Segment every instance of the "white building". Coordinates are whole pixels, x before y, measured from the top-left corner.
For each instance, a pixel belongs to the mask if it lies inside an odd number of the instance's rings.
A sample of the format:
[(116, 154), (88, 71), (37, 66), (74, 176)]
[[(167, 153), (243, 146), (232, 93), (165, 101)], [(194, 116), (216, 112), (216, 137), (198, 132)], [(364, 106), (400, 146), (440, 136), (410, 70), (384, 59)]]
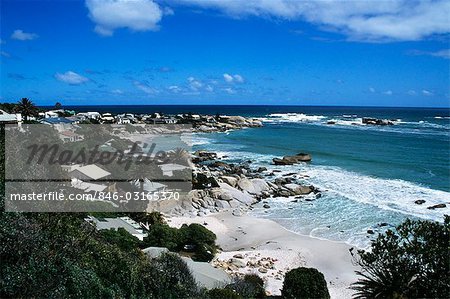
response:
[[(0, 123), (15, 123), (19, 122), (19, 120), (17, 116), (17, 114), (12, 114), (8, 113), (3, 110), (0, 110)], [(20, 122), (21, 120), (21, 116), (19, 113), (20, 117)]]
[(135, 237), (142, 241), (147, 235), (139, 224), (130, 218), (128, 217), (106, 218), (97, 219), (96, 217), (88, 216), (85, 220), (95, 226), (97, 230), (112, 229), (116, 230), (122, 228)]

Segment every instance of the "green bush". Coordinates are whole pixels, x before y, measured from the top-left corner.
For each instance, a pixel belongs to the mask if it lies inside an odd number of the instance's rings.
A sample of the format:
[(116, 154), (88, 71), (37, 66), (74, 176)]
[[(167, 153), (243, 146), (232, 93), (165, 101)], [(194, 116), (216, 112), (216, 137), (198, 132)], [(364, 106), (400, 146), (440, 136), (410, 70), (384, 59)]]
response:
[(283, 285), (282, 292), (282, 298), (330, 298), (325, 279), (323, 274), (316, 269), (310, 268), (301, 267), (289, 271), (286, 275)]
[(192, 245), (194, 246), (192, 259), (196, 261), (210, 261), (214, 256), (217, 247), (215, 243), (216, 235), (200, 224), (183, 225), (180, 229), (173, 228), (165, 224), (157, 224), (151, 225), (146, 238), (144, 238), (143, 245), (145, 247), (165, 247), (172, 251), (182, 251), (185, 245)]
[(215, 288), (216, 289), (212, 289), (206, 292), (206, 299), (241, 299), (244, 297), (242, 297), (233, 290), (231, 289), (226, 289), (228, 288), (223, 289)]
[(121, 249), (128, 252), (135, 252), (139, 250), (140, 240), (129, 233), (123, 228), (119, 228), (118, 230), (113, 229), (107, 230), (102, 230), (98, 233), (103, 237), (105, 241), (111, 244), (117, 245)]
[(178, 255), (171, 253), (163, 253), (161, 256), (153, 260), (156, 268), (158, 272), (165, 273), (160, 277), (159, 286), (160, 286), (159, 291), (155, 296), (157, 298), (178, 298), (182, 299), (187, 298), (192, 298), (198, 295), (199, 290), (187, 264)]
[(185, 263), (179, 257), (165, 256), (152, 261), (130, 244), (125, 244), (128, 239), (134, 241), (133, 237), (122, 231), (110, 231), (98, 232), (77, 214), (61, 213), (32, 213), (28, 214), (0, 212), (0, 262), (0, 298), (7, 298), (191, 298), (197, 296), (197, 286)]
[(237, 293), (244, 298), (266, 298), (264, 286), (264, 282), (258, 275), (254, 274), (248, 274), (241, 278), (237, 279), (231, 284), (226, 287), (226, 288), (234, 290)]
[(353, 285), (353, 289), (357, 290), (356, 298), (450, 298), (449, 263), (449, 251), (450, 217), (446, 215), (443, 223), (428, 221), (413, 221), (408, 219), (394, 230), (388, 230), (385, 234), (380, 234), (372, 244), (370, 251), (359, 250), (358, 255), (353, 257), (362, 269), (356, 273), (362, 277)]
[(156, 224), (151, 226), (148, 232), (148, 236), (144, 238), (143, 243), (143, 247), (165, 247), (172, 251), (178, 251), (183, 241), (180, 233), (178, 229), (169, 226), (164, 224)]

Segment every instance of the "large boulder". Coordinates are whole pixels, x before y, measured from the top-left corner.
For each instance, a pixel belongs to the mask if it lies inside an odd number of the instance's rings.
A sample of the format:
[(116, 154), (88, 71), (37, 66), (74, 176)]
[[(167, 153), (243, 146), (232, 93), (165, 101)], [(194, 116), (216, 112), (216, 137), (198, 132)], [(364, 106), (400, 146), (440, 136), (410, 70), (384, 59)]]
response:
[(206, 175), (202, 173), (195, 173), (193, 177), (193, 188), (196, 189), (202, 189), (214, 187), (219, 187), (218, 183), (217, 182), (214, 177), (209, 177)]
[(223, 193), (228, 194), (230, 195), (233, 200), (236, 200), (243, 204), (247, 205), (251, 205), (257, 201), (252, 196), (245, 192), (243, 192), (237, 189), (232, 187), (229, 185), (225, 183), (219, 183), (220, 187), (223, 191)]
[(254, 178), (256, 179), (249, 179), (244, 177), (240, 179), (237, 183), (237, 185), (241, 190), (253, 195), (260, 196), (265, 192), (269, 192), (270, 188), (266, 181), (262, 179)]
[(292, 165), (301, 162), (308, 162), (312, 160), (312, 158), (310, 154), (303, 153), (299, 153), (299, 154), (292, 156), (284, 156), (282, 159), (278, 158), (273, 158), (273, 161), (275, 165)]
[(286, 158), (279, 159), (281, 158), (273, 158), (273, 163), (276, 165), (293, 165), (295, 162), (288, 160), (284, 159)]
[(209, 159), (207, 160), (212, 160), (217, 158), (217, 154), (213, 152), (209, 152), (204, 150), (196, 150), (198, 151), (194, 152), (194, 156), (205, 158)]
[(215, 202), (215, 206), (219, 208), (220, 209), (224, 209), (231, 208), (231, 206), (229, 202), (227, 201), (222, 200), (218, 200), (216, 201)]
[(261, 195), (266, 192), (270, 192), (271, 191), (270, 187), (267, 182), (263, 179), (255, 178), (256, 179), (252, 179), (251, 181), (253, 185), (255, 192), (256, 195)]
[(237, 178), (229, 176), (221, 176), (220, 179), (224, 182), (233, 187), (236, 187), (238, 180)]
[(362, 123), (368, 125), (379, 125), (381, 126), (394, 125), (394, 122), (386, 119), (380, 119), (367, 117), (363, 117), (365, 118), (362, 118)]
[(294, 193), (296, 195), (305, 195), (310, 193), (314, 191), (314, 187), (312, 186), (304, 186), (296, 184), (287, 184), (283, 186), (288, 189)]
[(297, 160), (297, 161), (304, 162), (308, 162), (312, 160), (312, 158), (310, 154), (304, 153), (300, 153), (294, 156)]

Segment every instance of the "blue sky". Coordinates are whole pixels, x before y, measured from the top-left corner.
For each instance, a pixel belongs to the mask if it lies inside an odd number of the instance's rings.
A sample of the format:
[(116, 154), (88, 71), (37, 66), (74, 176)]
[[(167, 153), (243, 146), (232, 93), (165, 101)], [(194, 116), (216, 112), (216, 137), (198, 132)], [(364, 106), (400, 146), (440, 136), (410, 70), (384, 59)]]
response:
[(26, 96), (39, 105), (52, 105), (58, 101), (67, 105), (106, 104), (250, 104), (450, 107), (449, 81), (450, 1), (412, 1), (396, 0), (379, 2), (331, 1), (249, 0), (244, 3), (233, 0), (177, 0), (155, 1), (151, 0), (23, 1), (1, 0), (1, 101), (15, 102)]

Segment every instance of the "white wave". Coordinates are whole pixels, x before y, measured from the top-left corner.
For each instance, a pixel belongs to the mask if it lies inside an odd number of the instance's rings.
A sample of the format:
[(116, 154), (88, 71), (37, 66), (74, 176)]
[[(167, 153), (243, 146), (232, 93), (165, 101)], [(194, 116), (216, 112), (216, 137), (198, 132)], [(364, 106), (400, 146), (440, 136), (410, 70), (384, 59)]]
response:
[(203, 136), (201, 136), (197, 134), (192, 134), (189, 141), (190, 141), (190, 146), (201, 145), (209, 144), (211, 143), (211, 139)]
[[(318, 166), (310, 168), (306, 173), (309, 175), (311, 181), (321, 189), (325, 189), (329, 192), (352, 200), (361, 203), (373, 205), (379, 208), (417, 217), (431, 220), (442, 221), (443, 215), (450, 213), (450, 207), (432, 210), (426, 208), (430, 206), (443, 203), (448, 205), (450, 202), (450, 192), (427, 188), (407, 181), (390, 179), (382, 179), (343, 170), (339, 168)], [(422, 199), (426, 201), (423, 205), (418, 205), (414, 203), (417, 199)]]
[(270, 114), (266, 117), (258, 118), (260, 120), (264, 122), (316, 122), (324, 119), (328, 117), (320, 115), (309, 115), (301, 113), (273, 113), (275, 114)]
[(337, 125), (344, 126), (365, 126), (367, 125), (362, 123), (362, 118), (347, 118), (345, 119), (330, 119), (327, 124)]
[[(283, 171), (274, 173), (273, 179), (289, 173), (297, 173), (296, 177), (318, 187), (322, 190), (328, 190), (325, 194), (328, 198), (339, 197), (343, 197), (355, 202), (364, 204), (368, 204), (381, 209), (431, 220), (442, 221), (444, 214), (450, 214), (450, 192), (441, 191), (422, 186), (418, 184), (398, 179), (384, 179), (345, 170), (339, 167), (329, 166), (322, 166), (303, 164), (279, 167), (271, 164), (271, 160), (274, 156), (241, 151), (227, 152), (226, 155), (236, 159), (249, 160), (253, 161), (253, 167), (264, 166), (270, 170), (277, 169)], [(433, 210), (427, 209), (427, 207), (442, 203), (446, 204), (447, 208), (440, 208)], [(419, 205), (413, 202), (420, 199), (426, 200), (425, 204)]]
[(436, 116), (433, 118), (438, 119), (450, 119), (450, 116)]

